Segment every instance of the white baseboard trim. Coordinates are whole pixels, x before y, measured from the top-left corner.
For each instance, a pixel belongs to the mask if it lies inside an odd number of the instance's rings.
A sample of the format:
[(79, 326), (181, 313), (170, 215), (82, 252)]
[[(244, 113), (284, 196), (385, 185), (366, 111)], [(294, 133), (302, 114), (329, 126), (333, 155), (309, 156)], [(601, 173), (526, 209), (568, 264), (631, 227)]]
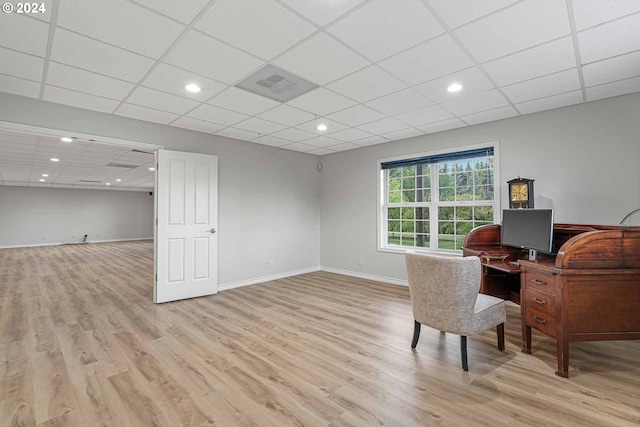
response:
[(383, 276), (379, 276), (370, 274), (345, 270), (329, 267), (324, 267), (324, 266), (320, 268), (321, 271), (349, 276), (359, 278), (376, 281), (397, 285), (404, 286), (408, 286), (408, 281)]
[(222, 291), (246, 286), (257, 284), (279, 279), (290, 277), (313, 272), (320, 271), (321, 268), (318, 266), (309, 268), (291, 271), (267, 276), (264, 276), (252, 279), (230, 283), (224, 284), (218, 286), (218, 291)]
[[(0, 249), (25, 248), (30, 247), (34, 247), (55, 246), (69, 244), (77, 244), (75, 243), (69, 243), (58, 242), (54, 243), (38, 243), (32, 244), (10, 245), (0, 245)], [(118, 242), (125, 241), (153, 240), (153, 237), (146, 237), (144, 238), (128, 238), (100, 240), (92, 240), (87, 242), (87, 244), (96, 243)]]
[(142, 238), (132, 238), (116, 239), (96, 240), (91, 240), (87, 242), (88, 244), (93, 243), (102, 243), (117, 242), (132, 241), (153, 240), (155, 239), (152, 237), (144, 237)]

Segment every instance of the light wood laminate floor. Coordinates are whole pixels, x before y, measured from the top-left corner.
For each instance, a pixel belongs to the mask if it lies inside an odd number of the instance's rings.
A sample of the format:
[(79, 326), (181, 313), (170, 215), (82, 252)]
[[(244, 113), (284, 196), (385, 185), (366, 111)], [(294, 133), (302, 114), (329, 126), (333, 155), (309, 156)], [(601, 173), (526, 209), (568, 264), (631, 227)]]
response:
[(640, 422), (640, 341), (581, 343), (571, 344), (570, 380), (555, 377), (555, 342), (533, 331), (533, 355), (521, 354), (519, 307), (508, 307), (505, 353), (497, 351), (494, 330), (469, 339), (469, 373), (460, 369), (459, 337), (424, 328), (416, 351), (409, 348), (413, 327), (408, 288), (321, 272), (313, 273), (222, 292), (214, 296), (159, 305), (152, 304), (152, 242), (130, 242), (77, 246), (58, 246), (0, 250), (0, 426), (412, 426), (608, 426), (637, 426)]

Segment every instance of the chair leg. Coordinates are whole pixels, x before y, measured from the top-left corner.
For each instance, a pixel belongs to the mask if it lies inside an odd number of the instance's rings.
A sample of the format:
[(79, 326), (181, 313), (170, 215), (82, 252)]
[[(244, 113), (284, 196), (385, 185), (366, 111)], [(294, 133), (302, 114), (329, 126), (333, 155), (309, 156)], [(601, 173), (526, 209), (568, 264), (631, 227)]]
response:
[(468, 371), (467, 349), (467, 337), (462, 335), (460, 337), (461, 351), (462, 367), (464, 371)]
[(501, 352), (505, 350), (504, 329), (504, 323), (502, 323), (498, 325), (497, 326), (496, 330), (497, 334), (498, 348)]
[(416, 347), (418, 342), (420, 333), (421, 325), (420, 323), (414, 320), (414, 329), (413, 338), (412, 342), (411, 347), (414, 348)]

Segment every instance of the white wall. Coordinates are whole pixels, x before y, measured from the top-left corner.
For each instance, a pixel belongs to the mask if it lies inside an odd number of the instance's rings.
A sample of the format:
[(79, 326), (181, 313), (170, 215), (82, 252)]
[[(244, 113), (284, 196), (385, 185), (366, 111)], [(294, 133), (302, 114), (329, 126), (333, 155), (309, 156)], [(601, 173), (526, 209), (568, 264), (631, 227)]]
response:
[[(321, 157), (324, 168), (321, 174), (321, 262), (324, 267), (401, 280), (406, 280), (403, 255), (377, 252), (376, 230), (378, 159), (499, 140), (501, 208), (508, 207), (506, 181), (519, 176), (535, 179), (535, 207), (554, 207), (557, 222), (607, 224), (618, 224), (626, 214), (640, 206), (640, 93), (494, 122)], [(358, 256), (364, 259), (362, 267), (357, 264)]]
[(0, 186), (0, 247), (21, 246), (67, 242), (80, 239), (87, 233), (89, 241), (153, 238), (154, 203), (148, 192), (139, 192), (45, 188), (9, 186)]
[[(191, 131), (157, 124), (60, 105), (4, 93), (0, 93), (0, 121), (72, 131), (100, 136), (157, 144), (172, 150), (218, 155), (219, 161), (219, 283), (221, 287), (294, 271), (316, 268), (320, 265), (320, 228), (318, 160), (316, 156)], [(275, 267), (265, 268), (267, 258), (275, 261)]]

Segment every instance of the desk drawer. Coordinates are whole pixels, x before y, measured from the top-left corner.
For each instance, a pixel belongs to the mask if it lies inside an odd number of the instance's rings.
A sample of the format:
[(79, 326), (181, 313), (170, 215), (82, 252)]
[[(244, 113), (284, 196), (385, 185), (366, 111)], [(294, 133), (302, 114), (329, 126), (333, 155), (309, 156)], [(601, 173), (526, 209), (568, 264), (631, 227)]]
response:
[(557, 276), (550, 273), (534, 272), (525, 270), (523, 277), (524, 279), (526, 288), (543, 292), (554, 295), (556, 294), (556, 282)]
[(525, 315), (526, 323), (531, 326), (531, 327), (540, 331), (547, 335), (556, 338), (556, 321), (554, 317), (529, 307), (526, 311)]
[(557, 317), (557, 313), (556, 296), (552, 294), (541, 292), (531, 286), (527, 286), (525, 291), (524, 300), (521, 300), (521, 304), (526, 304), (528, 307), (548, 316)]

